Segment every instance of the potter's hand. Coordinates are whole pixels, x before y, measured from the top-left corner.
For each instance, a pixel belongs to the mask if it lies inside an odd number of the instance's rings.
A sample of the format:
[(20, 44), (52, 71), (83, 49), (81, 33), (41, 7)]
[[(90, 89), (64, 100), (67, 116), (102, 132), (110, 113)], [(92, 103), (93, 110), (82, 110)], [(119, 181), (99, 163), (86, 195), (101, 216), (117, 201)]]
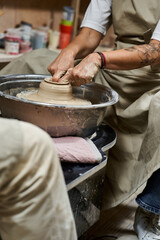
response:
[(67, 72), (60, 80), (60, 81), (64, 81), (68, 80), (73, 86), (78, 86), (92, 82), (92, 80), (96, 74), (98, 72), (101, 65), (101, 60), (100, 56), (96, 53), (91, 53), (93, 54), (90, 54), (85, 58), (76, 66), (73, 68), (69, 68)]
[(62, 50), (61, 52), (55, 60), (48, 66), (48, 70), (51, 74), (52, 76), (52, 80), (55, 82), (59, 82), (61, 77), (65, 75), (65, 74), (69, 68), (73, 68), (74, 64), (74, 58), (71, 51)]

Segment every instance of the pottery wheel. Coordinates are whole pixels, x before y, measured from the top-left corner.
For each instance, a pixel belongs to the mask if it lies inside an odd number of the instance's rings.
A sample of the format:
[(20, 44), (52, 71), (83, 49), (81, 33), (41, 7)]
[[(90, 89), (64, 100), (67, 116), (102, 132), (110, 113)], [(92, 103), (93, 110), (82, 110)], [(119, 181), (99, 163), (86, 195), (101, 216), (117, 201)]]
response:
[(72, 87), (70, 83), (68, 81), (64, 82), (53, 82), (51, 78), (46, 78), (41, 82), (38, 90), (32, 91), (25, 91), (18, 94), (17, 93), (17, 97), (24, 99), (30, 100), (32, 101), (36, 101), (44, 103), (58, 104), (67, 105), (91, 105), (91, 102), (83, 99), (77, 98), (75, 98), (72, 94)]

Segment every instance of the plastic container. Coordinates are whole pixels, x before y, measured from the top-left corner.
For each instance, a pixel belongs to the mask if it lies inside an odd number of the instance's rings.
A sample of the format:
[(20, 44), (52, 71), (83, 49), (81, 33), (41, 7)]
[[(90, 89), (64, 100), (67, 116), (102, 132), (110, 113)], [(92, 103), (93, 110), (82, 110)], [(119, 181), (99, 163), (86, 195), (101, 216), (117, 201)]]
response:
[(5, 37), (5, 52), (8, 54), (16, 55), (19, 54), (19, 49), (20, 45), (21, 35), (18, 29), (8, 29), (6, 34)]
[(72, 26), (73, 25), (73, 21), (70, 21), (62, 19), (61, 22), (62, 25)]
[(72, 32), (72, 28), (74, 27), (60, 24), (60, 32), (71, 34)]
[(19, 52), (22, 53), (26, 53), (31, 51), (32, 50), (31, 46), (31, 42), (29, 41), (25, 41), (21, 40), (20, 43), (20, 48)]
[(21, 26), (22, 36), (22, 40), (27, 41), (29, 41), (31, 37), (31, 35), (32, 25), (29, 23), (22, 21), (21, 22)]
[(20, 39), (12, 37), (7, 37), (6, 35), (5, 40), (5, 50), (6, 54), (10, 54), (15, 55), (19, 54), (19, 48), (20, 44), (19, 43)]
[(43, 48), (46, 48), (48, 44), (49, 38), (49, 30), (48, 26), (38, 26), (40, 27), (36, 27), (36, 31), (38, 31), (44, 34), (44, 37)]
[(59, 48), (62, 49), (66, 47), (69, 43), (71, 38), (72, 28), (74, 27), (60, 24), (60, 33), (59, 44)]
[(32, 32), (31, 45), (33, 49), (35, 49), (44, 48), (45, 42), (45, 33), (40, 31), (34, 30)]
[(64, 6), (63, 8), (63, 12), (62, 19), (69, 21), (72, 21), (73, 23), (74, 16), (74, 12), (75, 12), (74, 8), (73, 8), (69, 6)]
[(55, 50), (57, 47), (58, 49), (59, 43), (60, 32), (59, 31), (55, 31), (49, 30), (49, 44), (48, 48), (51, 50)]

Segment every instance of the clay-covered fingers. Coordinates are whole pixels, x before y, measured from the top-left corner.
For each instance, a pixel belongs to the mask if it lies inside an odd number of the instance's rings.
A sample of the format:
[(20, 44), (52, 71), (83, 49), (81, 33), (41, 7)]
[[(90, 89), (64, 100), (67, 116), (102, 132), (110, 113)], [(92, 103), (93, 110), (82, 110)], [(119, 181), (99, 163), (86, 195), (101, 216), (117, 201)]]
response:
[(62, 50), (60, 54), (57, 57), (48, 67), (48, 71), (51, 73), (53, 81), (57, 82), (61, 81), (61, 79), (66, 73), (68, 69), (74, 66), (74, 59), (72, 55), (73, 54), (71, 54), (67, 52), (65, 51), (67, 50)]
[(69, 68), (61, 79), (58, 80), (61, 82), (70, 82), (71, 84), (72, 80), (72, 76), (73, 68)]
[(55, 75), (54, 73), (52, 77), (53, 82), (57, 82), (61, 81), (61, 78), (65, 75), (67, 71), (65, 70), (60, 70), (56, 72), (55, 71)]
[(72, 68), (68, 69), (68, 70), (64, 76), (64, 77), (61, 78), (60, 81), (68, 81), (71, 85), (76, 86), (81, 86), (82, 84), (86, 84), (86, 83), (85, 79), (79, 78), (79, 76), (75, 74), (75, 72), (73, 68)]
[(52, 75), (56, 72), (57, 68), (56, 63), (55, 65), (55, 61), (53, 61), (47, 68), (47, 69), (51, 74)]
[(58, 82), (60, 78), (62, 78), (65, 74), (67, 70), (68, 69), (60, 69), (58, 65), (57, 64), (53, 62), (53, 63), (48, 66), (48, 70), (51, 74), (52, 75), (52, 79), (54, 82)]
[(74, 59), (72, 55), (67, 52), (63, 51), (62, 51), (58, 57), (54, 60), (48, 68), (48, 69), (52, 75), (52, 77), (53, 81), (58, 82), (65, 81), (69, 81), (72, 85), (77, 86), (79, 86), (85, 84), (90, 83), (98, 71), (99, 71), (100, 63), (99, 54), (95, 53), (90, 54), (82, 60), (79, 64), (74, 67)]
[(93, 79), (97, 72), (98, 72), (99, 68), (95, 63), (88, 63), (84, 64), (83, 61), (75, 67), (73, 68), (68, 69), (68, 70), (64, 76), (64, 77), (61, 78), (61, 81), (65, 80), (64, 79), (69, 81), (73, 86), (78, 86), (92, 82)]

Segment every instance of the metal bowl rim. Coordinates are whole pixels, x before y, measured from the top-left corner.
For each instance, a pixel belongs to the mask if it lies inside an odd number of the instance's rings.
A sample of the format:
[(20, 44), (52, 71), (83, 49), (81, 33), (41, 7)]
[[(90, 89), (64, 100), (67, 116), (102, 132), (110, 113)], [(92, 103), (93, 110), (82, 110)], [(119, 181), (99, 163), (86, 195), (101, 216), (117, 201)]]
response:
[[(57, 108), (74, 109), (72, 108), (81, 109), (86, 109), (101, 108), (110, 106), (118, 102), (118, 97), (119, 99), (117, 92), (110, 88), (112, 92), (112, 99), (104, 103), (88, 105), (70, 105), (56, 104), (44, 103), (33, 101), (28, 100), (24, 99), (20, 99), (14, 96), (10, 96), (9, 94), (4, 94), (1, 90), (0, 92), (0, 96), (5, 98), (8, 99), (15, 101), (26, 103), (34, 105), (46, 107)], [(21, 79), (16, 80), (17, 83), (22, 82), (26, 81), (26, 82), (30, 80), (28, 78), (34, 76), (35, 80), (34, 78), (33, 82), (40, 80), (42, 76), (46, 76), (48, 75), (17, 75), (18, 77), (23, 76), (21, 77), (25, 77), (27, 76), (27, 79), (19, 80)], [(7, 80), (7, 77), (5, 78), (7, 81), (0, 83), (0, 86), (7, 85), (5, 84), (13, 83), (13, 81), (11, 81)], [(6, 75), (12, 77), (16, 75)], [(35, 78), (37, 77), (41, 77), (39, 79)]]

